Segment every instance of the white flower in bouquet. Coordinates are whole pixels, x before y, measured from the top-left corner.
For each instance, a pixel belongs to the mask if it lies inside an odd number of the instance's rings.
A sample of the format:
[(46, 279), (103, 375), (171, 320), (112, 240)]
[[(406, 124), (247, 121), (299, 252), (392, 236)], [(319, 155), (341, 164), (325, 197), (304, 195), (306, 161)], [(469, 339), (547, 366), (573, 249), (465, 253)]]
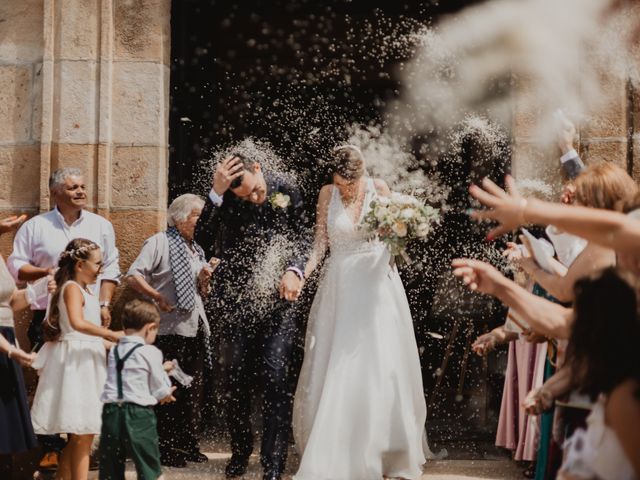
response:
[(404, 222), (400, 221), (395, 221), (392, 227), (392, 231), (397, 235), (402, 238), (406, 237), (408, 232), (407, 226)]
[(417, 225), (416, 230), (416, 236), (420, 238), (423, 238), (427, 236), (430, 231), (430, 225), (427, 223), (421, 223)]
[(374, 213), (376, 217), (379, 221), (384, 221), (384, 220), (387, 216), (389, 213), (387, 207), (380, 205), (379, 205), (375, 207)]
[(415, 212), (414, 211), (412, 208), (405, 208), (401, 211), (400, 216), (400, 217), (406, 220), (410, 220), (415, 216)]

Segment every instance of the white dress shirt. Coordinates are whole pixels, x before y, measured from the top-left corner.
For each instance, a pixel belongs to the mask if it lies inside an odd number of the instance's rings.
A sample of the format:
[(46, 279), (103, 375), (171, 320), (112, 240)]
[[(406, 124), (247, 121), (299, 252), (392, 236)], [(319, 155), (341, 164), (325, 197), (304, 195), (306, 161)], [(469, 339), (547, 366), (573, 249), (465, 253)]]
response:
[[(13, 245), (13, 251), (7, 261), (7, 267), (17, 281), (20, 268), (28, 264), (43, 268), (54, 268), (58, 265), (59, 256), (72, 239), (83, 238), (93, 241), (101, 248), (103, 255), (104, 270), (94, 288), (94, 293), (98, 296), (101, 280), (109, 280), (117, 282), (120, 276), (119, 255), (115, 242), (115, 233), (111, 223), (101, 216), (88, 211), (82, 210), (79, 218), (71, 225), (67, 225), (58, 209), (54, 208), (50, 211), (33, 217), (23, 224), (16, 234)], [(39, 296), (31, 305), (32, 310), (46, 310), (48, 303), (48, 295)]]
[[(136, 335), (129, 335), (120, 339), (117, 345), (119, 355), (121, 359), (137, 344), (144, 345), (136, 349), (125, 362), (121, 373), (122, 377), (123, 396), (122, 401), (136, 404), (142, 406), (149, 406), (157, 404), (159, 400), (171, 394), (172, 383), (163, 368), (162, 352), (153, 345), (146, 345), (143, 338)], [(101, 398), (102, 403), (114, 403), (119, 401), (118, 396), (116, 364), (114, 346), (108, 354), (107, 367), (107, 378)]]

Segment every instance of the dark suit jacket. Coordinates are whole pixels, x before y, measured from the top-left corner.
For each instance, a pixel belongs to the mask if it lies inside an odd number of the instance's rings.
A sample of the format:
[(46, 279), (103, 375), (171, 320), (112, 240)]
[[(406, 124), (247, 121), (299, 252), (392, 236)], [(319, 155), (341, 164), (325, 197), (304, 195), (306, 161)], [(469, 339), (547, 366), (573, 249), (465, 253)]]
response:
[[(277, 275), (282, 275), (287, 267), (292, 266), (303, 271), (308, 255), (311, 237), (308, 220), (300, 190), (289, 177), (264, 173), (267, 186), (267, 200), (262, 204), (258, 205), (239, 199), (230, 191), (224, 192), (222, 205), (218, 207), (208, 197), (195, 229), (195, 239), (209, 257), (214, 256), (221, 258), (221, 263), (214, 275), (214, 296), (223, 299), (226, 313), (237, 313), (241, 315), (243, 308), (251, 306), (255, 286), (251, 279), (258, 275), (266, 273), (255, 270), (261, 267), (264, 256), (274, 252), (274, 244), (282, 246), (275, 249), (282, 262), (282, 269)], [(290, 205), (285, 208), (272, 206), (269, 200), (276, 191), (290, 196)], [(277, 297), (277, 287), (272, 294)]]

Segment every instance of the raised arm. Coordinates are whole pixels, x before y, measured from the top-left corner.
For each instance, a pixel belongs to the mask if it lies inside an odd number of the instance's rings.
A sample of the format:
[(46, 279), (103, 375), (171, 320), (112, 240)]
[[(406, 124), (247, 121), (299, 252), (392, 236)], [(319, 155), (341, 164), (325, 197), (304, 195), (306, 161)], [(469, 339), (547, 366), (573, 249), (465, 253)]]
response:
[(569, 309), (538, 296), (534, 295), (507, 278), (491, 265), (482, 261), (467, 259), (456, 259), (451, 263), (454, 269), (453, 274), (461, 278), (464, 284), (472, 290), (493, 296), (512, 309), (522, 317), (530, 326), (533, 331), (548, 337), (564, 339), (569, 338), (573, 316), (573, 310)]
[(313, 246), (304, 270), (305, 279), (310, 276), (321, 262), (325, 254), (328, 247), (327, 216), (333, 185), (324, 185), (320, 191), (316, 209), (316, 222), (314, 232), (314, 237)]
[(615, 254), (613, 250), (591, 243), (578, 255), (578, 256), (566, 271), (565, 275), (559, 275), (547, 272), (538, 266), (535, 261), (529, 258), (523, 260), (521, 264), (524, 270), (541, 286), (550, 294), (561, 302), (572, 302), (574, 298), (574, 286), (576, 281), (593, 273), (604, 268), (615, 265)]
[(492, 220), (501, 224), (489, 232), (488, 239), (492, 239), (511, 231), (524, 224), (553, 225), (566, 232), (580, 237), (592, 242), (621, 252), (636, 253), (640, 250), (640, 221), (620, 213), (607, 210), (565, 205), (532, 199), (525, 199), (518, 194), (514, 180), (511, 176), (507, 176), (508, 193), (485, 177), (481, 187), (474, 185), (470, 186), (470, 194), (490, 209), (472, 212), (472, 217), (481, 220)]

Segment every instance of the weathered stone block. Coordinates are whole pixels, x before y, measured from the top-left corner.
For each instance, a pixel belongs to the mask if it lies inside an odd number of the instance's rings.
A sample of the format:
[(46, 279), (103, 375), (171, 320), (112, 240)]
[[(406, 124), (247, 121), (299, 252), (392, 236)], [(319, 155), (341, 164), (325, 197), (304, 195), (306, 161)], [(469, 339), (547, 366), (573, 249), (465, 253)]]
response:
[[(169, 85), (165, 81), (165, 72), (169, 69), (164, 65), (152, 63), (114, 62), (113, 71), (113, 142), (117, 144), (150, 145), (166, 146), (167, 125), (165, 121), (165, 99), (168, 94)], [(108, 140), (100, 138), (100, 142)]]
[(54, 141), (61, 143), (71, 143), (86, 144), (96, 142), (96, 119), (97, 111), (96, 100), (97, 78), (97, 64), (92, 61), (61, 61), (58, 65), (58, 73), (56, 81), (57, 101), (54, 106), (54, 126), (53, 135)]
[(31, 95), (32, 89), (32, 65), (0, 65), (0, 126), (0, 143), (25, 143), (29, 141), (30, 136), (32, 109)]
[(636, 133), (633, 137), (633, 156), (632, 175), (634, 179), (638, 182), (640, 182), (640, 133)]
[(99, 25), (100, 13), (100, 0), (64, 0), (59, 2), (59, 11), (55, 18), (57, 24), (55, 30), (59, 40), (58, 48), (56, 52), (57, 59), (72, 60), (94, 60), (98, 57), (100, 33), (100, 29), (108, 27)]
[(540, 186), (547, 195), (536, 195), (551, 200), (556, 199), (561, 190), (564, 179), (559, 160), (560, 155), (558, 149), (554, 146), (547, 146), (529, 142), (518, 142), (514, 145), (512, 157), (512, 173), (516, 180), (530, 186)]
[(163, 147), (130, 147), (118, 146), (113, 149), (112, 166), (112, 204), (117, 207), (132, 206), (154, 206), (163, 209), (166, 205), (166, 195), (168, 150)]
[(170, 59), (170, 18), (171, 2), (167, 0), (118, 0), (114, 2), (115, 60), (150, 60), (169, 65)]
[(6, 146), (0, 147), (0, 176), (3, 180), (0, 184), (0, 207), (21, 209), (38, 207), (39, 201), (40, 145), (24, 145), (22, 146)]
[(31, 142), (41, 142), (42, 122), (43, 83), (42, 68), (42, 64), (33, 64), (33, 75), (31, 99), (31, 107), (32, 111), (31, 120)]
[(18, 63), (41, 62), (43, 55), (43, 21), (44, 13), (43, 0), (25, 0), (9, 1), (5, 0), (0, 3), (0, 63)]
[(144, 241), (154, 234), (166, 228), (166, 210), (133, 210), (116, 210), (110, 212), (109, 218), (114, 227), (116, 235), (116, 243), (120, 252), (120, 266), (124, 273), (139, 253)]
[(610, 141), (591, 139), (583, 143), (581, 154), (583, 161), (588, 165), (594, 163), (605, 161), (611, 162), (627, 170), (627, 141)]
[(627, 133), (627, 104), (628, 100), (627, 85), (625, 80), (618, 79), (605, 75), (601, 75), (601, 87), (602, 97), (594, 108), (586, 114), (581, 123), (583, 137), (589, 138), (596, 137), (619, 137), (624, 138)]

